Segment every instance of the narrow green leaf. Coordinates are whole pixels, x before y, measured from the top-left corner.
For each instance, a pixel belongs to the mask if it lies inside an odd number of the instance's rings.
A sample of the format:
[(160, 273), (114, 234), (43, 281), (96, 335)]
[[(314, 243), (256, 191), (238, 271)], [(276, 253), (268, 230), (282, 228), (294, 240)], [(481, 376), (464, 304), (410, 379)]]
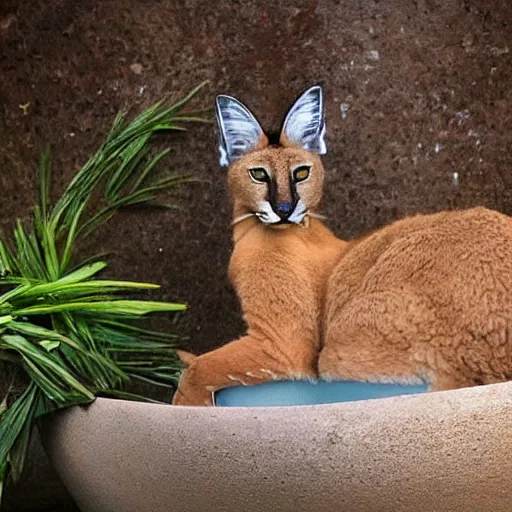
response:
[(59, 347), (61, 342), (57, 341), (43, 340), (38, 343), (43, 347), (43, 348), (49, 352)]
[(141, 327), (125, 322), (121, 322), (117, 320), (111, 319), (100, 319), (98, 324), (113, 327), (115, 327), (117, 331), (126, 332), (130, 332), (140, 337), (140, 336), (154, 338), (158, 338), (170, 341), (172, 341), (178, 338), (178, 336), (173, 334), (157, 332), (141, 328)]
[(206, 80), (205, 80), (197, 86), (190, 91), (183, 99), (174, 104), (170, 109), (174, 112), (178, 110), (182, 107), (189, 103), (192, 98), (197, 95), (200, 90), (204, 88), (207, 83), (210, 81)]
[(11, 321), (8, 325), (9, 330), (22, 335), (36, 338), (37, 339), (47, 339), (64, 343), (75, 350), (82, 351), (84, 350), (76, 343), (68, 337), (54, 330), (48, 329), (41, 326), (30, 323), (27, 321), (19, 322), (15, 321)]
[[(70, 273), (56, 281), (46, 286), (71, 284), (76, 283), (87, 280), (104, 269), (108, 265), (102, 261), (98, 261), (85, 266), (83, 266), (76, 270)], [(40, 286), (39, 290), (41, 290), (44, 285)]]
[(48, 150), (47, 150), (42, 153), (39, 167), (39, 171), (40, 199), (40, 205), (42, 217), (46, 220), (50, 201), (51, 185), (51, 165), (50, 154)]
[(3, 315), (5, 316), (0, 316), (0, 325), (2, 325), (10, 323), (13, 319), (14, 318), (10, 315)]
[(43, 228), (43, 233), (42, 242), (44, 253), (44, 257), (46, 265), (46, 273), (51, 281), (54, 281), (58, 279), (60, 275), (60, 267), (57, 252), (55, 236), (55, 233), (50, 223), (44, 223)]
[(91, 256), (87, 257), (83, 260), (82, 260), (80, 264), (74, 266), (70, 271), (70, 273), (72, 273), (81, 268), (85, 267), (103, 260), (111, 253), (107, 251), (103, 251), (105, 252), (98, 253)]
[(180, 116), (176, 116), (172, 119), (176, 122), (176, 121), (181, 122), (197, 122), (201, 123), (212, 124), (214, 121), (211, 119), (198, 116), (187, 116), (182, 115)]
[[(55, 401), (63, 402), (65, 395), (65, 389), (54, 374), (48, 371), (49, 370), (40, 364), (37, 364), (26, 355), (22, 354), (23, 364), (25, 370), (31, 379), (37, 386), (50, 400)], [(43, 371), (43, 367), (47, 370)]]
[(134, 170), (140, 162), (147, 154), (147, 144), (151, 136), (151, 133), (147, 133), (144, 137), (135, 139), (126, 150), (123, 161), (116, 171), (112, 175), (107, 183), (105, 195), (108, 200), (112, 202), (118, 199), (118, 194), (122, 188), (130, 178)]
[(28, 420), (30, 421), (25, 421), (20, 432), (11, 448), (9, 452), (9, 457), (10, 475), (13, 481), (17, 482), (21, 476), (26, 458), (30, 441), (35, 413), (35, 406), (31, 411)]
[(84, 201), (79, 207), (76, 212), (73, 218), (67, 234), (66, 243), (62, 255), (59, 268), (60, 274), (64, 273), (68, 266), (71, 259), (72, 253), (78, 230), (79, 222), (81, 218), (83, 212), (87, 205), (87, 201)]
[(13, 445), (27, 423), (31, 425), (37, 399), (38, 388), (32, 383), (24, 392), (2, 415), (0, 425), (0, 438), (2, 441), (0, 444), (0, 466), (5, 467), (8, 455)]
[(163, 404), (168, 405), (168, 403), (163, 402), (145, 397), (132, 393), (120, 390), (114, 389), (110, 389), (98, 393), (98, 396), (101, 396), (115, 398), (152, 403), (157, 404)]
[(16, 270), (17, 267), (14, 262), (14, 258), (10, 250), (4, 242), (0, 239), (0, 276), (5, 276)]
[(20, 220), (18, 220), (14, 231), (14, 235), (16, 246), (18, 267), (22, 277), (28, 277), (40, 279), (46, 279), (47, 277), (43, 263), (44, 260), (34, 237), (31, 238), (27, 236)]
[(131, 193), (136, 192), (144, 182), (149, 174), (153, 169), (161, 160), (163, 158), (170, 152), (170, 147), (158, 153), (148, 164), (141, 172), (138, 179), (136, 180), (131, 189)]
[(173, 389), (178, 379), (176, 378), (172, 379), (172, 383), (168, 383), (159, 381), (154, 379), (137, 374), (131, 374), (133, 378), (141, 381), (151, 385), (165, 388), (169, 389)]
[(37, 315), (53, 313), (65, 311), (80, 311), (86, 313), (91, 313), (140, 316), (155, 312), (163, 312), (182, 311), (186, 309), (185, 305), (181, 304), (147, 301), (123, 300), (113, 300), (111, 301), (66, 303), (53, 305), (33, 306), (28, 307), (17, 310), (16, 314), (20, 316), (27, 315)]
[(32, 288), (34, 286), (30, 282), (26, 282), (9, 291), (5, 293), (0, 296), (0, 305), (5, 304), (17, 297), (22, 295)]
[[(0, 342), (4, 346), (19, 352), (32, 372), (46, 377), (55, 384), (57, 379), (65, 385), (71, 388), (89, 398), (93, 398), (92, 393), (86, 388), (73, 376), (69, 373), (58, 359), (50, 353), (42, 352), (37, 349), (23, 337), (19, 335), (3, 335)], [(40, 369), (36, 364), (40, 365)]]
[(109, 294), (115, 291), (136, 290), (153, 290), (161, 287), (155, 284), (124, 281), (96, 280), (90, 281), (80, 282), (68, 284), (62, 284), (58, 281), (44, 285), (34, 286), (23, 295), (23, 299), (50, 294), (56, 298), (69, 295), (76, 296), (84, 294), (99, 294), (97, 293)]
[(91, 277), (106, 267), (106, 263), (102, 262), (96, 262), (79, 269), (56, 281), (48, 283), (34, 284), (27, 282), (0, 296), (0, 305), (21, 297), (32, 297), (52, 293), (52, 291), (57, 290), (67, 285), (77, 283)]

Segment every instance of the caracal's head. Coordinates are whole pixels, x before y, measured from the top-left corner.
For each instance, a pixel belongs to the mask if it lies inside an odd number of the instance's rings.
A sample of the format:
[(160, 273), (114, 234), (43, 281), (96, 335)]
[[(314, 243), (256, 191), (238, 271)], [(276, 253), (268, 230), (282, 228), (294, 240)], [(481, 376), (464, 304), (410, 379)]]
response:
[(287, 114), (277, 141), (269, 140), (254, 115), (241, 103), (233, 97), (221, 95), (216, 98), (216, 114), (219, 132), (220, 165), (228, 167), (228, 183), (237, 218), (256, 215), (263, 224), (300, 224), (305, 216), (313, 212), (321, 200), (324, 177), (324, 170), (319, 155), (326, 154), (323, 94), (321, 86), (314, 86), (305, 91), (294, 103)]

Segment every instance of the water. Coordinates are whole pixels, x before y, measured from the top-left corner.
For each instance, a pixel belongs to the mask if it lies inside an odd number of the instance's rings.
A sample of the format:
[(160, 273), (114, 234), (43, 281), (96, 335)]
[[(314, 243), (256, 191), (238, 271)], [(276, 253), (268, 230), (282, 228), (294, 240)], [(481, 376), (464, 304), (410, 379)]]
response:
[(361, 382), (355, 381), (336, 381), (332, 382), (322, 381), (315, 383), (304, 381), (274, 381), (253, 386), (238, 386), (218, 391), (215, 395), (215, 404), (222, 407), (249, 406), (278, 406), (323, 404), (381, 398), (409, 394), (423, 393), (427, 391), (428, 384), (414, 385), (405, 385)]

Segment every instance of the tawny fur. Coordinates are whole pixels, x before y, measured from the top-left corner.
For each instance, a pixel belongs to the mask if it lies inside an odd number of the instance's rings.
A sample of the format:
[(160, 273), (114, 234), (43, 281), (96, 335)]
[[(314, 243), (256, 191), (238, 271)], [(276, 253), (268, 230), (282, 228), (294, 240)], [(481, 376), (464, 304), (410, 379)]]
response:
[[(240, 300), (248, 328), (246, 336), (201, 356), (183, 355), (189, 367), (183, 373), (173, 403), (187, 405), (212, 405), (212, 391), (235, 385), (260, 383), (274, 379), (295, 378), (354, 379), (370, 381), (403, 382), (430, 381), (433, 391), (503, 381), (512, 377), (512, 221), (508, 216), (483, 208), (410, 217), (396, 222), (360, 240), (346, 242), (339, 239), (319, 220), (307, 216), (301, 225), (268, 226), (252, 216), (236, 224), (233, 230), (234, 247), (228, 273)], [(324, 170), (318, 155), (293, 146), (269, 147), (266, 141), (232, 164), (227, 174), (234, 208), (234, 219), (252, 212), (265, 193), (264, 187), (248, 179), (248, 168), (261, 165), (275, 173), (279, 193), (287, 194), (291, 166), (306, 162), (312, 165), (310, 178), (296, 187), (311, 213), (317, 209), (322, 193)]]

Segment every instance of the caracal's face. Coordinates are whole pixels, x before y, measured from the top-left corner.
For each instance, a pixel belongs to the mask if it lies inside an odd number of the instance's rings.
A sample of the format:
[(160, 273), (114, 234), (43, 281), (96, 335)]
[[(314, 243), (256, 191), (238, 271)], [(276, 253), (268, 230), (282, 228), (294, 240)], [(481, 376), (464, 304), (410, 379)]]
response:
[(269, 146), (265, 148), (254, 151), (235, 161), (230, 167), (228, 174), (228, 184), (232, 198), (249, 213), (253, 213), (265, 224), (301, 223), (307, 213), (317, 207), (321, 199), (324, 179), (324, 172), (320, 158), (315, 154), (297, 147)]
[(305, 91), (293, 105), (287, 115), (277, 144), (271, 144), (253, 114), (237, 100), (228, 96), (218, 96), (217, 101), (217, 118), (219, 129), (219, 139), (220, 163), (224, 166), (229, 166), (228, 181), (230, 192), (238, 210), (241, 215), (255, 215), (263, 224), (300, 224), (305, 216), (317, 207), (321, 199), (324, 177), (324, 170), (319, 155), (326, 152), (324, 138), (325, 128), (322, 90), (318, 85)]

